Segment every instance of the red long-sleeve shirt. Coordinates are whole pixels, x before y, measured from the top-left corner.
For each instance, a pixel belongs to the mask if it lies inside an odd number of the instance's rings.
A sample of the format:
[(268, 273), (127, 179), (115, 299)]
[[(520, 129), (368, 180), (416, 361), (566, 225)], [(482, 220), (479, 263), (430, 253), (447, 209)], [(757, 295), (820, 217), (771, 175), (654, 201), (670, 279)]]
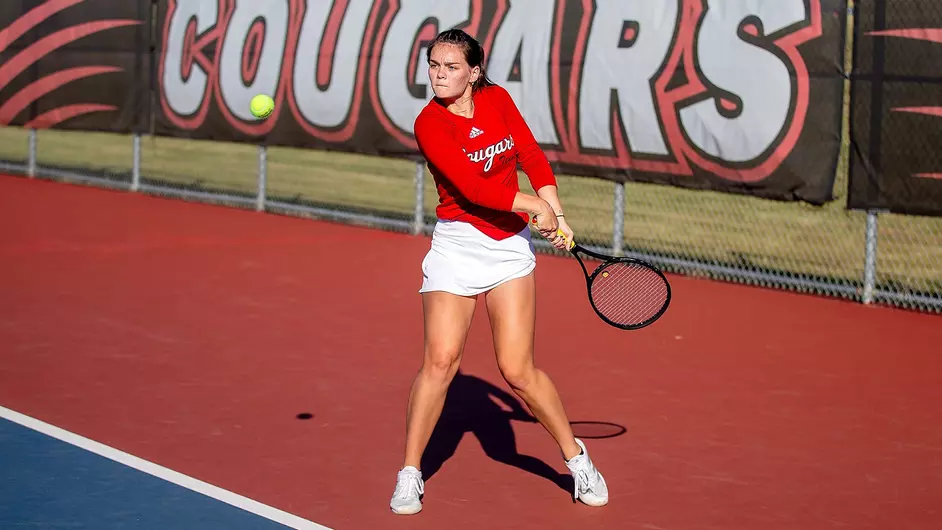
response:
[(433, 97), (415, 120), (414, 130), (419, 149), (425, 158), (435, 181), (440, 201), (436, 209), (438, 219), (467, 221), (489, 237), (499, 240), (512, 236), (524, 228), (529, 219), (528, 214), (512, 211), (513, 202), (519, 187), (517, 172), (518, 161), (535, 191), (547, 185), (556, 185), (555, 177), (546, 157), (508, 92), (498, 85), (480, 88), (474, 95), (474, 116), (469, 118), (453, 114)]

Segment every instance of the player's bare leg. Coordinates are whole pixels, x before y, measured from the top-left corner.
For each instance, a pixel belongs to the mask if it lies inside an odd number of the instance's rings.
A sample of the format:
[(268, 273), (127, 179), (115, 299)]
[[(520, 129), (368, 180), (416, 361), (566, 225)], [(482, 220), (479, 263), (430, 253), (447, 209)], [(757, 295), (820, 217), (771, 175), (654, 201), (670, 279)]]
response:
[(535, 309), (535, 284), (534, 273), (522, 278), (512, 280), (490, 291), (486, 296), (487, 307), (498, 365), (502, 375), (513, 390), (526, 404), (532, 413), (557, 442), (570, 470), (574, 477), (576, 488), (575, 496), (587, 504), (598, 506), (606, 504), (608, 497), (607, 485), (589, 458), (582, 442), (574, 437), (570, 424), (560, 397), (550, 377), (535, 365), (534, 357)]
[(423, 364), (412, 385), (407, 412), (405, 453), (403, 466), (398, 475), (397, 486), (390, 504), (392, 511), (401, 514), (412, 514), (421, 510), (420, 496), (424, 491), (420, 465), (421, 458), (442, 411), (448, 388), (459, 367), (461, 356), (476, 306), (476, 299), (443, 292), (423, 293), (425, 329), (425, 342)]

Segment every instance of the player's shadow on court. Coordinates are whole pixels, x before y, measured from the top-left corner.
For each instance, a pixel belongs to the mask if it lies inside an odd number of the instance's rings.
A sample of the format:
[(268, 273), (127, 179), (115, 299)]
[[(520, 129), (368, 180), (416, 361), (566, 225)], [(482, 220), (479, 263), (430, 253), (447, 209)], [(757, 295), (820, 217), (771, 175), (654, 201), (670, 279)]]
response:
[[(423, 478), (428, 481), (455, 452), (464, 434), (469, 432), (477, 438), (486, 454), (495, 461), (518, 468), (549, 480), (568, 492), (572, 492), (573, 480), (569, 473), (563, 474), (536, 457), (522, 454), (517, 451), (515, 436), (511, 421), (537, 422), (514, 395), (482, 379), (462, 373), (460, 369), (449, 387), (441, 417), (432, 434), (421, 462)], [(509, 411), (499, 405), (495, 399), (506, 406)]]

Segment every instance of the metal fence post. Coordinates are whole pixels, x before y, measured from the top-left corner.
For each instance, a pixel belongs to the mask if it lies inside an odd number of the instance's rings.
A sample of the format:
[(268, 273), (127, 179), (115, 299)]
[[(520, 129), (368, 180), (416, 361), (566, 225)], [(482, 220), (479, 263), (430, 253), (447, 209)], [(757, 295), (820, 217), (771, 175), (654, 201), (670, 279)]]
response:
[(256, 211), (263, 211), (265, 208), (267, 181), (267, 148), (263, 145), (258, 145), (258, 173), (257, 186)]
[(30, 178), (34, 178), (36, 174), (37, 164), (37, 158), (38, 154), (37, 149), (38, 134), (36, 129), (30, 129), (28, 139), (28, 157), (27, 174)]
[(425, 163), (417, 160), (414, 180), (415, 198), (415, 204), (412, 231), (414, 235), (419, 235), (424, 229), (424, 192), (425, 170)]
[(130, 190), (133, 191), (138, 191), (140, 185), (141, 167), (141, 138), (139, 133), (134, 133), (133, 138), (132, 170), (132, 180)]
[(875, 287), (876, 263), (878, 232), (877, 212), (870, 210), (867, 213), (866, 228), (866, 254), (865, 261), (864, 282), (862, 300), (863, 304), (871, 304), (873, 300), (873, 295)]
[(624, 243), (625, 200), (625, 193), (626, 187), (625, 183), (616, 183), (614, 189), (613, 227), (612, 244), (613, 255), (619, 256), (623, 255)]

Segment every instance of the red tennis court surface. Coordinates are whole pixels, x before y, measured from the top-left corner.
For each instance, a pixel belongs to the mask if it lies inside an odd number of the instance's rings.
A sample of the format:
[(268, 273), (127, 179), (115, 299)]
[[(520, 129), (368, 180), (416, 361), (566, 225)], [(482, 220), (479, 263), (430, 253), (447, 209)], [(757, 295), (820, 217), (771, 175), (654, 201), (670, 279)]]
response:
[[(625, 428), (620, 436), (585, 440), (611, 487), (610, 505), (597, 510), (575, 503), (544, 469), (567, 472), (554, 443), (538, 424), (506, 419), (488, 394), (507, 390), (495, 367), (485, 313), (479, 313), (465, 355), (459, 401), (450, 401), (446, 428), (436, 434), (435, 458), (442, 467), (427, 481), (424, 512), (412, 517), (393, 516), (387, 506), (401, 459), (406, 399), (421, 357), (420, 262), (429, 243), (426, 238), (16, 177), (0, 177), (0, 405), (335, 529), (532, 528), (705, 529), (942, 528), (942, 319), (936, 316), (673, 276), (674, 303), (663, 319), (648, 329), (627, 333), (606, 326), (589, 310), (580, 269), (573, 259), (539, 256), (538, 363), (555, 379), (573, 421), (606, 422)], [(591, 436), (619, 432), (579, 424), (577, 434)], [(512, 466), (487, 456), (478, 437), (462, 428), (476, 428), (487, 450)]]

